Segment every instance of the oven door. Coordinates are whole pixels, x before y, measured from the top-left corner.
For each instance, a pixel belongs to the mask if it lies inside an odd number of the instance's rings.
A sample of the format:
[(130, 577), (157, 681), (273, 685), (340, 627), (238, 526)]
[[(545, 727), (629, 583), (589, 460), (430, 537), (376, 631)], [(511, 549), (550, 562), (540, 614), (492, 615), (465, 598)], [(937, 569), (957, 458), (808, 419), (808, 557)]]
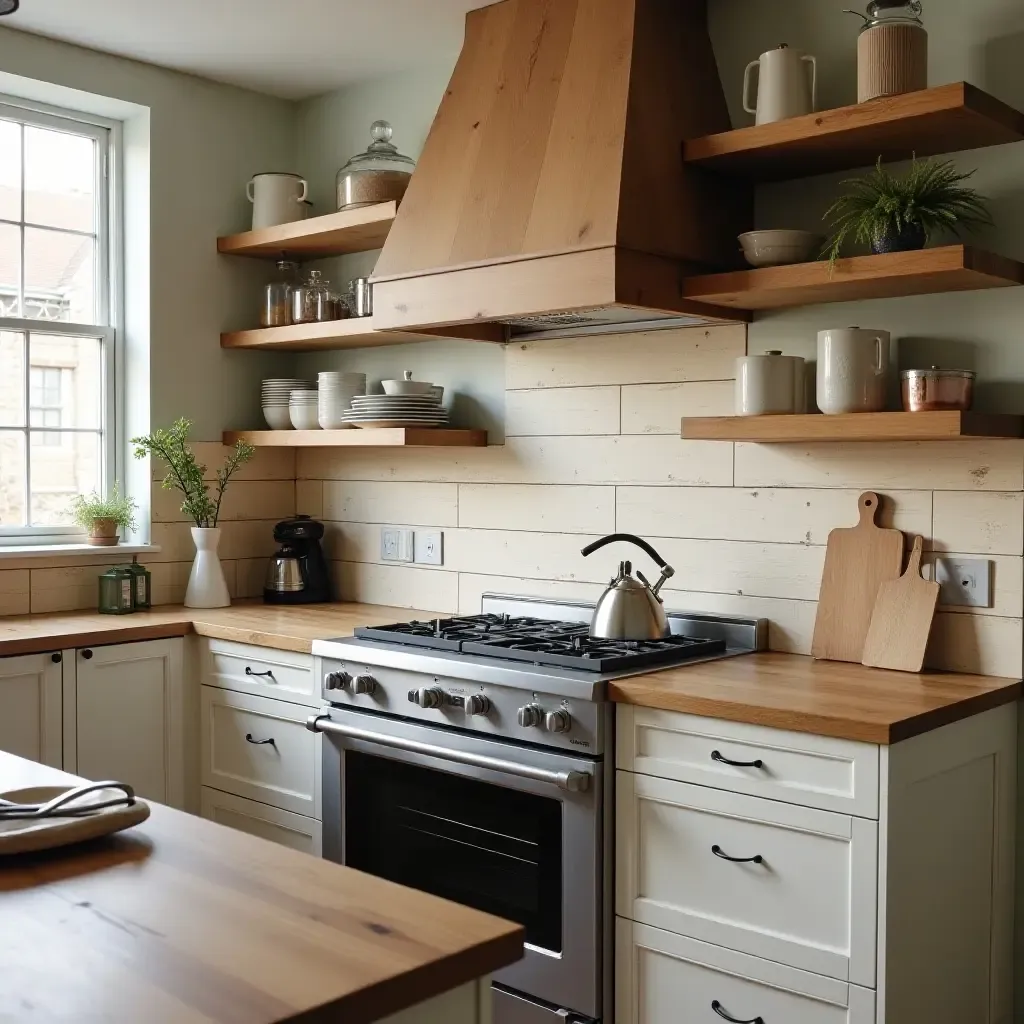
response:
[(602, 975), (601, 924), (603, 919), (602, 762), (348, 709), (333, 708), (316, 719), (316, 730), (323, 732), (323, 854), (330, 860), (521, 923), (526, 930), (525, 958), (494, 975), (505, 986), (589, 1016), (600, 1017)]

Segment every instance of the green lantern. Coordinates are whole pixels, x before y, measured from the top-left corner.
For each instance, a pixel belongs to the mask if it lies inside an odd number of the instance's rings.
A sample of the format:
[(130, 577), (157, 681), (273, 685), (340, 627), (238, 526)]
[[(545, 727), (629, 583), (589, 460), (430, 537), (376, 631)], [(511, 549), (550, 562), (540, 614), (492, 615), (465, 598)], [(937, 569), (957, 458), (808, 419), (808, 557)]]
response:
[(151, 596), (152, 576), (149, 570), (138, 562), (137, 554), (133, 559), (131, 564), (123, 567), (127, 571), (132, 574), (133, 585), (132, 596), (133, 610), (145, 610), (151, 608)]
[(112, 567), (99, 577), (99, 612), (106, 614), (130, 614), (133, 610), (133, 604), (132, 600), (134, 577), (131, 571), (124, 567)]

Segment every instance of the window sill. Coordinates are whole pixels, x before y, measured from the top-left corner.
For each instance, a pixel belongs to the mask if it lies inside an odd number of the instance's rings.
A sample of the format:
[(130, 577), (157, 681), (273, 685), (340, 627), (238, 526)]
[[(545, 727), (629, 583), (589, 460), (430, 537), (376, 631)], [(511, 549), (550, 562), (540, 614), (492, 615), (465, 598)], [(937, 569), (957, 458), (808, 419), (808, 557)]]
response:
[(112, 557), (115, 553), (131, 555), (160, 552), (160, 546), (149, 544), (122, 544), (110, 546), (98, 546), (81, 543), (71, 544), (31, 545), (0, 545), (0, 562), (6, 559), (16, 559), (21, 560), (35, 556), (50, 559), (68, 556), (94, 555)]

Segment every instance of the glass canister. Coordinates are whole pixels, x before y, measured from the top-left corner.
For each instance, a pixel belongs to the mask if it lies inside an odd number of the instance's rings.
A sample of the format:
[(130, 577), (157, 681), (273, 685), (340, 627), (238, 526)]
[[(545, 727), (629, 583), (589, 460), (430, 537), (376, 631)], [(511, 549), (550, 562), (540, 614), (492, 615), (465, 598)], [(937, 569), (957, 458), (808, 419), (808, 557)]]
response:
[(321, 271), (313, 270), (308, 275), (307, 280), (293, 289), (291, 299), (291, 315), (293, 324), (320, 322), (339, 318), (336, 314), (337, 306), (327, 280), (323, 279)]
[(125, 566), (111, 567), (98, 577), (99, 591), (99, 612), (105, 614), (127, 614), (133, 612), (133, 574)]
[(132, 564), (122, 567), (132, 574), (132, 598), (133, 610), (148, 610), (151, 606), (151, 586), (152, 576), (149, 570), (138, 562), (138, 556), (133, 556)]
[(389, 201), (400, 201), (404, 195), (416, 163), (410, 158), (401, 154), (391, 142), (393, 130), (389, 122), (379, 119), (371, 124), (371, 134), (373, 141), (365, 152), (355, 155), (339, 170), (336, 180), (338, 210), (347, 210)]
[(845, 11), (865, 19), (858, 40), (858, 102), (926, 89), (928, 85), (928, 34), (921, 20), (923, 8), (921, 0), (873, 0), (867, 6), (867, 15), (851, 10)]
[(298, 281), (298, 263), (286, 260), (277, 261), (277, 276), (265, 286), (260, 316), (261, 327), (289, 326), (292, 322), (291, 309), (291, 298), (293, 290)]

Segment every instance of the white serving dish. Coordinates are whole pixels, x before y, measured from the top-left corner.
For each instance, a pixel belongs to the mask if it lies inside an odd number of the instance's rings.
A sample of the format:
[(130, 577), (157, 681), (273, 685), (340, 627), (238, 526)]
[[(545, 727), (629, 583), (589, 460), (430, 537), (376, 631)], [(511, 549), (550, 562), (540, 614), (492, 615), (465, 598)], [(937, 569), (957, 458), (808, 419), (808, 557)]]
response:
[(320, 429), (318, 408), (316, 404), (299, 406), (290, 404), (289, 413), (292, 426), (298, 430), (309, 430)]
[(264, 419), (269, 427), (274, 430), (283, 430), (292, 429), (292, 424), (290, 414), (289, 406), (286, 404), (283, 405), (271, 406), (264, 405), (263, 410)]
[(782, 229), (752, 231), (740, 235), (739, 240), (745, 258), (749, 264), (757, 268), (787, 265), (817, 261), (825, 243), (824, 236), (812, 232)]
[(418, 395), (422, 396), (429, 395), (434, 385), (430, 382), (416, 381), (412, 379), (412, 371), (406, 369), (401, 380), (385, 380), (381, 382), (385, 395), (392, 396)]

